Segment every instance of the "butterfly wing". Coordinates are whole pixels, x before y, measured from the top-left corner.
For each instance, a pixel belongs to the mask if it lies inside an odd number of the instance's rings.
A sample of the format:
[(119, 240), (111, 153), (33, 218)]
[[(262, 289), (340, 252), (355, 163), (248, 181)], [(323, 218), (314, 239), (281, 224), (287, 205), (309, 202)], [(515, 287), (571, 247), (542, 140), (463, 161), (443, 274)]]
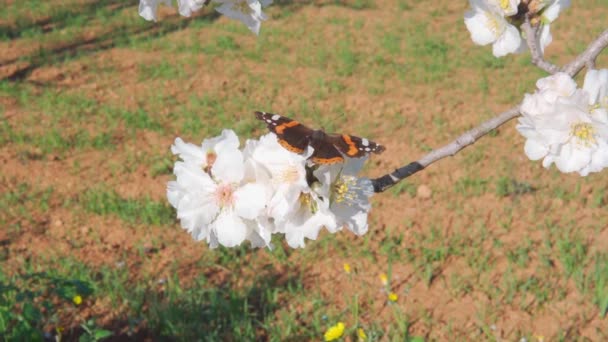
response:
[(340, 163), (344, 161), (344, 157), (336, 147), (328, 140), (329, 136), (321, 131), (315, 131), (312, 136), (321, 135), (321, 137), (317, 138), (316, 137), (311, 140), (311, 145), (314, 149), (313, 153), (311, 157), (311, 161), (316, 164), (329, 164)]
[(291, 119), (277, 114), (263, 112), (255, 111), (256, 118), (266, 123), (268, 129), (277, 135), (279, 143), (288, 150), (297, 153), (302, 153), (310, 143), (310, 137), (312, 134), (313, 130), (301, 124), (297, 121)]
[(364, 156), (370, 153), (382, 153), (385, 149), (385, 147), (367, 139), (345, 134), (332, 134), (328, 136), (330, 142), (341, 152), (345, 155), (352, 158), (359, 158)]

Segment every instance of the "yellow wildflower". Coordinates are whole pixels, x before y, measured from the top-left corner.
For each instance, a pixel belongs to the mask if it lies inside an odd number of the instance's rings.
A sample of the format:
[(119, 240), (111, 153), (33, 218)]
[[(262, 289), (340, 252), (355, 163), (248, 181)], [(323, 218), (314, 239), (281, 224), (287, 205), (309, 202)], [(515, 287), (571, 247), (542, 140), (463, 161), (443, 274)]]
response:
[(366, 341), (367, 339), (367, 337), (363, 328), (358, 328), (357, 330), (358, 340), (361, 342)]
[(345, 272), (348, 274), (352, 273), (351, 272), (351, 267), (348, 263), (344, 263), (343, 267)]
[(386, 274), (385, 273), (381, 273), (383, 274), (380, 274), (379, 279), (380, 277), (381, 282), (384, 286), (388, 285), (388, 278)]
[(389, 301), (394, 302), (396, 302), (398, 299), (398, 295), (396, 293), (392, 292), (391, 291), (388, 295), (388, 297)]
[(72, 300), (74, 304), (79, 305), (82, 303), (82, 297), (79, 295), (77, 295), (73, 297)]
[(344, 323), (340, 322), (337, 323), (337, 324), (331, 327), (325, 332), (324, 337), (325, 341), (333, 341), (338, 339), (343, 335), (345, 328), (345, 327)]

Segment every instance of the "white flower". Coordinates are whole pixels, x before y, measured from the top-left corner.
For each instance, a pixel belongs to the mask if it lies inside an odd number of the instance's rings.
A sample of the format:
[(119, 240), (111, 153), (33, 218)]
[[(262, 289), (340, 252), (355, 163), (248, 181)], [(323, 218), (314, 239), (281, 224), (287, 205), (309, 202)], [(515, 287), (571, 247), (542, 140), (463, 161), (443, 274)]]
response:
[(465, 13), (465, 24), (471, 35), (472, 40), (475, 44), (482, 45), (493, 44), (493, 54), (497, 57), (501, 57), (510, 53), (522, 52), (525, 48), (518, 29), (509, 23), (505, 18), (505, 11), (494, 3), (489, 3), (483, 0), (469, 0), (472, 7), (473, 8)]
[(203, 144), (211, 147), (216, 153), (213, 162), (208, 159), (202, 165), (196, 156), (205, 156), (207, 149), (201, 147), (199, 152), (195, 151), (193, 145), (184, 143), (178, 138), (172, 148), (173, 152), (189, 159), (183, 162), (178, 161), (173, 169), (177, 179), (168, 183), (167, 196), (171, 204), (175, 207), (182, 226), (198, 240), (206, 240), (213, 249), (220, 244), (227, 247), (234, 247), (249, 238), (255, 246), (263, 245), (262, 240), (269, 239), (271, 235), (260, 231), (260, 227), (255, 220), (266, 204), (266, 188), (262, 183), (244, 182), (245, 168), (242, 152), (231, 143), (235, 133), (226, 131), (218, 138), (206, 140)]
[(324, 227), (332, 233), (336, 233), (336, 222), (334, 216), (329, 210), (329, 201), (312, 191), (308, 191), (299, 193), (298, 199), (289, 214), (285, 219), (276, 223), (278, 232), (284, 233), (288, 244), (293, 248), (304, 247), (304, 238), (315, 240), (320, 230)]
[(265, 178), (273, 190), (273, 195), (269, 202), (267, 214), (275, 220), (280, 220), (284, 218), (293, 207), (300, 196), (300, 194), (309, 188), (306, 178), (306, 160), (312, 153), (311, 147), (305, 154), (298, 154), (290, 152), (284, 148), (278, 143), (276, 135), (273, 132), (261, 137), (259, 142), (248, 142), (248, 148), (245, 149), (251, 154), (247, 161), (255, 164), (251, 168), (259, 171), (256, 172), (256, 179)]
[(542, 12), (541, 18), (542, 22), (546, 24), (550, 23), (554, 21), (559, 17), (559, 13), (570, 6), (570, 0), (543, 0), (541, 6), (543, 7)]
[(505, 16), (511, 16), (517, 14), (518, 10), (518, 6), (520, 2), (520, 0), (489, 0), (490, 3), (493, 4), (502, 11)]
[(238, 149), (240, 143), (234, 131), (230, 130), (223, 130), (220, 136), (213, 138), (203, 140), (201, 147), (190, 143), (186, 143), (179, 137), (175, 139), (174, 145), (171, 146), (172, 153), (179, 156), (183, 160), (188, 163), (192, 163), (203, 169), (207, 168), (214, 163), (219, 152), (227, 149), (231, 150)]
[(540, 26), (539, 28), (540, 32), (539, 43), (541, 49), (541, 53), (544, 53), (545, 48), (552, 42), (552, 36), (550, 30), (550, 24), (557, 19), (561, 11), (570, 6), (570, 0), (543, 0), (540, 7), (544, 7), (541, 12), (540, 21)]
[[(216, 2), (223, 4), (216, 9), (217, 11), (229, 17), (243, 22), (250, 30), (256, 34), (259, 34), (261, 22), (267, 19), (265, 15), (262, 11), (262, 4), (257, 0), (216, 0)], [(264, 3), (269, 4), (272, 2), (264, 1)]]
[(368, 213), (371, 208), (369, 198), (374, 194), (372, 182), (366, 178), (360, 178), (356, 176), (365, 162), (366, 158), (346, 158), (345, 163), (341, 164), (325, 165), (320, 167), (314, 172), (314, 176), (320, 181), (321, 187), (318, 191), (324, 198), (329, 198), (330, 204), (330, 211), (335, 215), (338, 226), (346, 225), (348, 229), (358, 235), (362, 235), (366, 233), (368, 228), (367, 219)]
[(177, 0), (178, 6), (178, 8), (180, 15), (187, 17), (191, 16), (193, 12), (197, 11), (203, 7), (204, 5), (205, 0)]
[(149, 21), (157, 21), (157, 9), (159, 3), (163, 3), (168, 6), (171, 6), (171, 0), (140, 0), (138, 12), (140, 16)]
[(605, 89), (608, 82), (608, 77), (598, 77), (599, 73), (586, 77), (585, 89), (576, 89), (576, 84), (567, 74), (560, 73), (537, 81), (538, 91), (531, 95), (527, 94), (521, 107), (522, 116), (517, 127), (518, 131), (527, 138), (524, 150), (527, 156), (532, 160), (543, 159), (543, 167), (549, 167), (553, 162), (561, 172), (577, 172), (584, 177), (591, 172), (597, 172), (608, 166), (608, 122), (602, 112), (594, 113), (597, 103), (590, 99), (588, 91), (592, 92), (597, 89)]
[(586, 91), (589, 96), (589, 100), (590, 112), (596, 119), (605, 123), (608, 123), (608, 69), (602, 69), (600, 70), (590, 70), (586, 73), (584, 83), (583, 90)]

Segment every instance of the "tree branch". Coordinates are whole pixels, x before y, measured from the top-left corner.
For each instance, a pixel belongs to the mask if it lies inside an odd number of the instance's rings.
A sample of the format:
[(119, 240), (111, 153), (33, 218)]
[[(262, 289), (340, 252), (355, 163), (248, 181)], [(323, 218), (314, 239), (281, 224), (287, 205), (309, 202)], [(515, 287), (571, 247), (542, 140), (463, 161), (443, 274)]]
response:
[[(374, 187), (374, 192), (383, 192), (400, 181), (423, 169), (429, 165), (439, 160), (455, 154), (467, 146), (471, 145), (481, 137), (519, 115), (520, 104), (466, 132), (447, 145), (432, 151), (420, 159), (378, 178), (371, 180)], [(534, 37), (534, 39), (526, 39), (532, 55), (532, 62), (542, 69), (552, 74), (563, 71), (574, 77), (583, 67), (595, 65), (595, 60), (601, 51), (608, 46), (608, 30), (605, 30), (595, 41), (590, 44), (588, 48), (571, 62), (564, 67), (560, 68), (544, 60), (540, 52), (539, 41), (537, 35), (537, 29), (532, 27), (527, 19), (522, 25), (527, 37)]]
[(531, 25), (528, 16), (525, 21), (521, 26), (525, 33), (527, 45), (530, 51), (531, 55), (531, 60), (533, 64), (545, 71), (551, 74), (556, 73), (560, 71), (559, 67), (545, 60), (543, 56), (542, 50), (540, 46), (539, 33), (538, 27), (534, 27)]
[(519, 115), (519, 105), (510, 109), (466, 132), (449, 144), (434, 150), (420, 159), (396, 170), (394, 172), (372, 180), (375, 192), (382, 192), (396, 184), (398, 182), (423, 169), (429, 165), (441, 159), (454, 155), (459, 151), (468, 146), (471, 145), (481, 137)]
[(574, 77), (586, 64), (594, 65), (597, 57), (602, 50), (608, 46), (608, 29), (601, 33), (600, 35), (595, 41), (591, 43), (585, 51), (578, 56), (571, 62), (561, 69), (565, 72)]

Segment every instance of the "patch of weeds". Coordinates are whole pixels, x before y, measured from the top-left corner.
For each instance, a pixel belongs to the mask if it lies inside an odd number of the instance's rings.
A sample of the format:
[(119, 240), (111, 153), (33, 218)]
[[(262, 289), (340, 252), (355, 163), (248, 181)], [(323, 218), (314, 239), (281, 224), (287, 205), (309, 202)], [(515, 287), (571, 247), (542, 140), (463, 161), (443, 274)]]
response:
[(395, 197), (399, 197), (401, 194), (406, 193), (412, 198), (416, 197), (417, 190), (416, 185), (415, 185), (404, 180), (402, 180), (391, 188), (390, 190), (391, 194)]
[(496, 182), (496, 194), (501, 197), (522, 195), (527, 193), (531, 193), (536, 190), (533, 186), (526, 182), (520, 182), (512, 178), (501, 176)]
[(530, 260), (529, 254), (532, 248), (531, 241), (527, 239), (525, 246), (519, 246), (516, 248), (511, 250), (507, 250), (507, 258), (510, 262), (514, 263), (523, 268), (527, 266)]
[(351, 49), (351, 44), (346, 41), (340, 41), (337, 48), (336, 55), (336, 59), (339, 63), (338, 68), (337, 66), (336, 74), (340, 76), (352, 76), (359, 62), (359, 56), (356, 52)]
[(89, 121), (95, 112), (96, 113), (99, 109), (99, 105), (97, 101), (82, 94), (70, 94), (52, 89), (47, 89), (42, 94), (37, 97), (35, 102), (28, 103), (27, 106), (31, 106), (50, 116), (53, 121), (57, 123), (63, 118), (69, 118), (70, 120)]
[(179, 109), (177, 116), (181, 118), (182, 123), (180, 131), (183, 134), (195, 134), (199, 136), (209, 137), (218, 134), (221, 130), (221, 125), (217, 125), (218, 121), (230, 121), (232, 126), (233, 119), (229, 119), (226, 114), (223, 99), (217, 96), (210, 94), (206, 94), (201, 97), (191, 97), (188, 103)]
[(578, 272), (582, 272), (583, 263), (587, 254), (587, 247), (581, 239), (575, 236), (558, 239), (556, 244), (559, 254), (558, 256), (561, 262), (567, 276), (571, 276)]
[(159, 157), (155, 157), (150, 168), (150, 173), (152, 177), (156, 177), (162, 175), (171, 174), (173, 170), (174, 162), (172, 158), (167, 156), (163, 156)]
[(78, 198), (78, 202), (88, 211), (100, 215), (115, 215), (127, 222), (161, 225), (173, 224), (176, 220), (173, 208), (164, 202), (157, 202), (148, 198), (134, 199), (123, 198), (114, 192), (105, 190), (100, 188), (95, 189), (91, 189), (85, 192)]
[(103, 329), (98, 327), (96, 323), (93, 319), (91, 319), (81, 325), (82, 330), (83, 329), (85, 333), (79, 337), (78, 342), (93, 342), (100, 341), (113, 335), (111, 331)]
[(140, 108), (135, 111), (131, 111), (124, 109), (110, 108), (106, 108), (105, 112), (113, 119), (118, 119), (124, 122), (125, 126), (129, 128), (136, 129), (143, 129), (150, 130), (158, 132), (162, 132), (164, 128), (162, 124), (156, 118), (151, 116), (146, 110)]
[(454, 185), (454, 190), (456, 193), (460, 193), (466, 196), (479, 196), (486, 193), (489, 180), (480, 178), (474, 178), (463, 177), (457, 181)]
[(402, 37), (396, 34), (392, 33), (385, 33), (381, 39), (381, 44), (382, 48), (386, 50), (389, 54), (393, 55), (397, 55), (401, 54), (401, 47)]
[(595, 253), (593, 260), (594, 261), (593, 272), (586, 276), (590, 279), (587, 281), (593, 289), (593, 296), (594, 302), (599, 308), (601, 316), (605, 318), (608, 312), (608, 253)]
[(227, 51), (235, 51), (240, 49), (240, 47), (233, 37), (228, 35), (221, 35), (217, 36), (213, 42), (206, 45), (201, 48), (202, 52), (209, 55), (218, 55), (223, 53)]
[(399, 10), (404, 11), (409, 11), (413, 9), (412, 5), (410, 3), (411, 0), (398, 0), (398, 6)]
[(424, 33), (419, 35), (417, 39), (407, 39), (405, 55), (412, 59), (407, 63), (410, 67), (412, 72), (402, 74), (415, 83), (428, 83), (445, 79), (450, 71), (453, 67), (453, 63), (448, 58), (448, 53), (450, 46), (441, 38)]
[(143, 81), (159, 79), (172, 80), (181, 79), (185, 77), (186, 75), (182, 64), (173, 62), (175, 61), (170, 62), (166, 60), (163, 60), (158, 63), (154, 64), (138, 64), (138, 77), (140, 81)]
[(45, 333), (42, 328), (49, 323), (57, 320), (57, 311), (64, 306), (72, 306), (76, 297), (82, 298), (92, 296), (94, 288), (90, 282), (76, 278), (57, 275), (52, 272), (29, 272), (24, 269), (24, 274), (9, 277), (0, 270), (0, 335), (9, 340), (43, 340)]
[[(608, 196), (606, 194), (606, 189), (602, 187), (594, 189), (591, 203), (591, 207), (594, 208), (600, 208), (605, 206), (606, 205)], [(0, 140), (1, 142), (1, 137)]]
[(19, 183), (15, 185), (9, 184), (4, 184), (0, 183), (4, 190), (0, 197), (0, 208), (4, 208), (0, 212), (0, 222), (7, 221), (12, 218), (19, 218), (28, 220), (30, 222), (34, 222), (34, 214), (39, 213), (45, 213), (50, 209), (52, 197), (54, 190), (52, 187), (44, 188), (37, 188), (27, 183)]

